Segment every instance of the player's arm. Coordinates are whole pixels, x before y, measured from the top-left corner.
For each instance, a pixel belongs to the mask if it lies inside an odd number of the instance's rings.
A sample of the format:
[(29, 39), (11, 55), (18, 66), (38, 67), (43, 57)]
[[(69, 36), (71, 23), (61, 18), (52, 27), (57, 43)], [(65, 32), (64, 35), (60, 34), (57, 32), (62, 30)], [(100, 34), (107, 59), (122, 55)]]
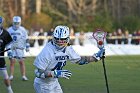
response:
[(26, 49), (25, 47), (26, 52), (30, 52), (29, 51), (30, 46), (29, 39), (26, 39)]
[(24, 36), (26, 40), (25, 43), (26, 41), (26, 47), (25, 48), (26, 52), (29, 52), (30, 44), (29, 42), (27, 30), (24, 28), (23, 27), (24, 31)]
[(36, 68), (38, 69), (35, 69), (35, 73), (36, 77), (41, 78), (46, 78), (50, 77), (57, 78), (64, 78), (69, 79), (70, 76), (71, 78), (72, 73), (67, 70), (59, 70), (49, 71), (40, 69)]
[(102, 59), (103, 58), (105, 53), (105, 49), (102, 49), (100, 50), (92, 56), (85, 56), (81, 57), (81, 58), (77, 63), (80, 65), (87, 64), (91, 62), (96, 62)]

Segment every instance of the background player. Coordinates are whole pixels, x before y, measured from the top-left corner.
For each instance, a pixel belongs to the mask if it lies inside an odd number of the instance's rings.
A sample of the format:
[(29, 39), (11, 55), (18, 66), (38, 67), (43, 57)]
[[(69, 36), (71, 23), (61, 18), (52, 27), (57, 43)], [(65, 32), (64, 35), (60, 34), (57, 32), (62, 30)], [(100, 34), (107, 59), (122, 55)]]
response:
[(26, 72), (24, 60), (25, 56), (24, 53), (24, 49), (25, 49), (27, 53), (29, 50), (28, 36), (27, 32), (25, 28), (21, 26), (21, 17), (19, 16), (14, 16), (13, 19), (13, 24), (12, 26), (8, 28), (8, 32), (9, 32), (13, 40), (13, 43), (16, 47), (17, 48), (11, 51), (11, 50), (8, 51), (8, 55), (10, 60), (10, 80), (13, 80), (14, 68), (14, 66), (17, 58), (18, 62), (19, 60), (20, 69), (22, 76), (22, 80), (26, 81), (27, 80), (29, 79), (26, 77)]
[(63, 92), (60, 85), (58, 81), (58, 78), (64, 78), (68, 79), (71, 77), (72, 73), (68, 70), (64, 70), (62, 69), (66, 64), (67, 61), (81, 65), (100, 60), (102, 58), (103, 54), (105, 51), (105, 49), (101, 49), (99, 52), (94, 54), (93, 56), (89, 57), (81, 57), (76, 53), (72, 47), (73, 46), (69, 46), (70, 36), (69, 28), (66, 26), (57, 26), (54, 31), (53, 34), (53, 40), (46, 44), (46, 45), (40, 53), (36, 58), (34, 62), (35, 68), (36, 66), (35, 73), (36, 77), (34, 81), (34, 88), (36, 92), (37, 93), (63, 93)]
[(0, 76), (3, 76), (4, 78), (4, 82), (7, 88), (8, 92), (9, 93), (13, 93), (13, 90), (12, 90), (9, 78), (6, 67), (4, 56), (4, 52), (1, 51), (4, 51), (6, 45), (10, 43), (12, 40), (11, 36), (10, 35), (3, 27), (3, 19), (4, 18), (0, 17)]

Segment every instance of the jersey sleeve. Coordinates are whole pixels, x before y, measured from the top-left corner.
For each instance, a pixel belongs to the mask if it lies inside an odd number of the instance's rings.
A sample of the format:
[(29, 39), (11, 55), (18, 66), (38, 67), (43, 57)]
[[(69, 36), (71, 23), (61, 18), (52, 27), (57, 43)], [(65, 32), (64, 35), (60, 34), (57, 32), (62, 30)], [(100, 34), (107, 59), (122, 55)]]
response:
[(21, 28), (23, 32), (21, 33), (23, 33), (23, 37), (21, 37), (27, 40), (28, 39), (28, 35), (27, 30), (23, 27), (21, 27)]
[(40, 55), (38, 55), (35, 60), (34, 62), (34, 66), (38, 68), (43, 70), (47, 69), (47, 68), (49, 64), (49, 60), (46, 60), (48, 59)]
[(50, 57), (47, 50), (46, 51), (42, 50), (36, 58), (34, 62), (34, 66), (40, 69), (45, 70), (46, 70), (50, 63), (51, 62)]
[(8, 33), (7, 32), (8, 36), (11, 40), (11, 42), (9, 41), (10, 42), (6, 44), (6, 49), (7, 49), (11, 48), (12, 40), (12, 38), (10, 34), (10, 27), (6, 30)]
[(7, 44), (11, 42), (12, 41), (12, 37), (11, 36), (8, 32), (7, 30), (3, 30), (6, 32), (5, 36), (6, 34), (5, 38), (6, 37), (5, 41), (6, 43)]
[(75, 63), (81, 59), (80, 55), (77, 53), (75, 51), (72, 47), (73, 46), (69, 46), (68, 48), (67, 46), (67, 51), (66, 52), (68, 53), (69, 57), (69, 61), (73, 63)]

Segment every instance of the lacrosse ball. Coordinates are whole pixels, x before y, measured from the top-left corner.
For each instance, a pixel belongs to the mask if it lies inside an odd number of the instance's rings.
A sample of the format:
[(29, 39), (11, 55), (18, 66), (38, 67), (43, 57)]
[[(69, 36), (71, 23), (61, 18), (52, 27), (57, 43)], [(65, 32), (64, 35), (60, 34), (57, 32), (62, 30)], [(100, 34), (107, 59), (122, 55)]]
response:
[(103, 41), (98, 41), (98, 45), (103, 45)]

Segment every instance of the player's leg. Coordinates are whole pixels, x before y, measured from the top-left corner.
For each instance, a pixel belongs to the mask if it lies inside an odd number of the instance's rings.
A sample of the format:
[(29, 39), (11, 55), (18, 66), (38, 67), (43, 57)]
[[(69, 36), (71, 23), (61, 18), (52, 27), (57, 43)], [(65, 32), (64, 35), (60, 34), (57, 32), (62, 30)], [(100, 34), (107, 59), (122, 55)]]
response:
[(8, 59), (10, 60), (10, 75), (9, 79), (12, 80), (13, 80), (14, 68), (16, 60), (13, 58)]
[(7, 57), (9, 57), (10, 65), (10, 75), (9, 79), (12, 80), (13, 80), (14, 68), (16, 60), (14, 57), (15, 57), (15, 51), (13, 49), (12, 53), (13, 54)]
[(38, 93), (42, 93), (41, 90), (41, 85), (38, 83), (34, 82), (34, 86), (33, 84), (35, 92)]
[(36, 93), (63, 93), (63, 92), (59, 83), (59, 82), (54, 81), (54, 83), (50, 84), (45, 83), (47, 82), (43, 83), (40, 83), (34, 82), (34, 88)]
[(18, 48), (18, 52), (17, 55), (18, 53), (17, 57), (19, 62), (21, 74), (22, 75), (22, 79), (23, 81), (27, 81), (28, 79), (26, 76), (26, 69), (24, 60), (25, 54), (24, 56), (24, 51), (19, 49)]
[(8, 93), (13, 93), (13, 90), (12, 90), (9, 78), (8, 74), (6, 69), (4, 70), (2, 70), (3, 75), (4, 79), (4, 82), (7, 88)]
[(0, 60), (0, 77), (1, 75), (4, 79), (4, 84), (6, 85), (8, 93), (13, 93), (13, 90), (12, 90), (9, 78), (5, 65), (5, 61), (4, 60)]
[(62, 89), (58, 81), (57, 81), (55, 85), (57, 86), (54, 88), (54, 89), (53, 93), (63, 93)]
[(20, 60), (19, 58), (20, 72), (21, 70), (22, 80), (24, 80), (25, 81), (29, 79), (26, 77), (26, 70), (24, 60), (22, 57)]

